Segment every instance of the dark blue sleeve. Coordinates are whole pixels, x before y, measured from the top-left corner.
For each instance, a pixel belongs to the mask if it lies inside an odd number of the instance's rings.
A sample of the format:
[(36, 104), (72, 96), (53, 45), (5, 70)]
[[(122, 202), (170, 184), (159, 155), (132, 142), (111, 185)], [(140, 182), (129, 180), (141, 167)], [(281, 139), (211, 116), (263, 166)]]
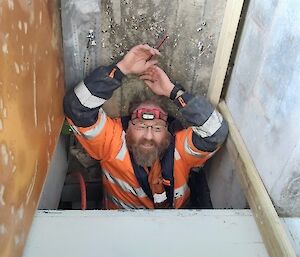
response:
[(205, 151), (212, 152), (218, 148), (224, 141), (228, 133), (228, 126), (227, 122), (223, 119), (222, 115), (202, 96), (194, 96), (186, 92), (173, 101), (180, 109), (180, 111), (185, 119), (190, 125), (193, 131), (192, 140), (195, 147), (200, 150)]
[(121, 82), (124, 75), (114, 64), (110, 66), (100, 67), (96, 69), (87, 77), (81, 82), (73, 88), (68, 91), (64, 98), (63, 107), (64, 105), (64, 111), (67, 117), (71, 119), (76, 126), (83, 127), (87, 127), (93, 125), (97, 120), (99, 110), (106, 100), (110, 99), (114, 91), (121, 86)]

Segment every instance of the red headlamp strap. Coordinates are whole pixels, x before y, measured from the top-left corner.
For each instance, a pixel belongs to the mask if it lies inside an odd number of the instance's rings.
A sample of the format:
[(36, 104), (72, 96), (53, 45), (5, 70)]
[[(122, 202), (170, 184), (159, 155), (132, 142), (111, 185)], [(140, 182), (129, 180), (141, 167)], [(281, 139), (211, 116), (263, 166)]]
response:
[(140, 119), (146, 120), (161, 119), (165, 121), (167, 121), (167, 115), (162, 112), (158, 109), (151, 109), (141, 108), (134, 111), (131, 117), (132, 120), (137, 118)]

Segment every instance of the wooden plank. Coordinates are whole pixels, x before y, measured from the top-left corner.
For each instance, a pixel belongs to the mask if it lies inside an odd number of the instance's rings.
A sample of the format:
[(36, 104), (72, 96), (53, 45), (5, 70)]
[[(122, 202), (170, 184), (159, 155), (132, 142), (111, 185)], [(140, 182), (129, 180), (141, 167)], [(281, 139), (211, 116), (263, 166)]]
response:
[(217, 49), (215, 58), (211, 77), (207, 96), (211, 103), (216, 106), (219, 102), (228, 65), (234, 42), (235, 37), (242, 9), (244, 0), (227, 0), (224, 16)]
[(226, 146), (230, 154), (231, 154), (236, 167), (237, 172), (240, 178), (242, 187), (249, 203), (264, 241), (269, 254), (272, 257), (296, 257), (295, 252), (288, 238), (285, 230), (278, 216), (270, 198), (266, 190), (252, 159), (234, 122), (230, 112), (225, 102), (223, 101), (219, 103), (219, 108), (224, 117), (228, 121), (229, 127), (229, 136), (227, 140)]

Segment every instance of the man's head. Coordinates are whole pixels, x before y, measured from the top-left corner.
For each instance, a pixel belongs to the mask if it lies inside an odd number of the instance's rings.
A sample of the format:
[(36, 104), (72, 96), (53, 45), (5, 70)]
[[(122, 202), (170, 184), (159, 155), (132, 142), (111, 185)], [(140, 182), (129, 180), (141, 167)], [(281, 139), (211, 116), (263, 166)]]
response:
[(134, 101), (130, 102), (129, 111), (131, 118), (126, 134), (126, 140), (129, 151), (133, 153), (136, 163), (141, 166), (152, 166), (155, 161), (161, 157), (169, 145), (171, 136), (167, 128), (167, 117), (168, 115), (166, 109), (159, 98), (155, 97), (150, 99), (145, 100), (139, 97), (134, 97)]

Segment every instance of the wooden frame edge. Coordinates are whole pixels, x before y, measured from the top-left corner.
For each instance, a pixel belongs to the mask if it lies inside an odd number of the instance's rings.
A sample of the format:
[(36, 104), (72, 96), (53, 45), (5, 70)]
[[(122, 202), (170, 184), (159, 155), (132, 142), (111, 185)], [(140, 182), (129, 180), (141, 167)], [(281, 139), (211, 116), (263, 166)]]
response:
[(280, 220), (269, 196), (267, 190), (266, 190), (253, 161), (234, 122), (230, 112), (224, 100), (218, 106), (220, 111), (229, 124), (229, 135), (226, 144), (227, 149), (231, 156), (236, 166), (236, 170), (240, 179), (241, 185), (252, 211), (266, 247), (270, 256), (273, 257), (297, 257), (293, 247)]
[(226, 73), (228, 65), (234, 42), (235, 37), (239, 22), (243, 6), (244, 0), (227, 0), (224, 15), (223, 21), (219, 38), (218, 45), (214, 62), (210, 81), (207, 96), (210, 102), (215, 106), (219, 103), (220, 98)]

